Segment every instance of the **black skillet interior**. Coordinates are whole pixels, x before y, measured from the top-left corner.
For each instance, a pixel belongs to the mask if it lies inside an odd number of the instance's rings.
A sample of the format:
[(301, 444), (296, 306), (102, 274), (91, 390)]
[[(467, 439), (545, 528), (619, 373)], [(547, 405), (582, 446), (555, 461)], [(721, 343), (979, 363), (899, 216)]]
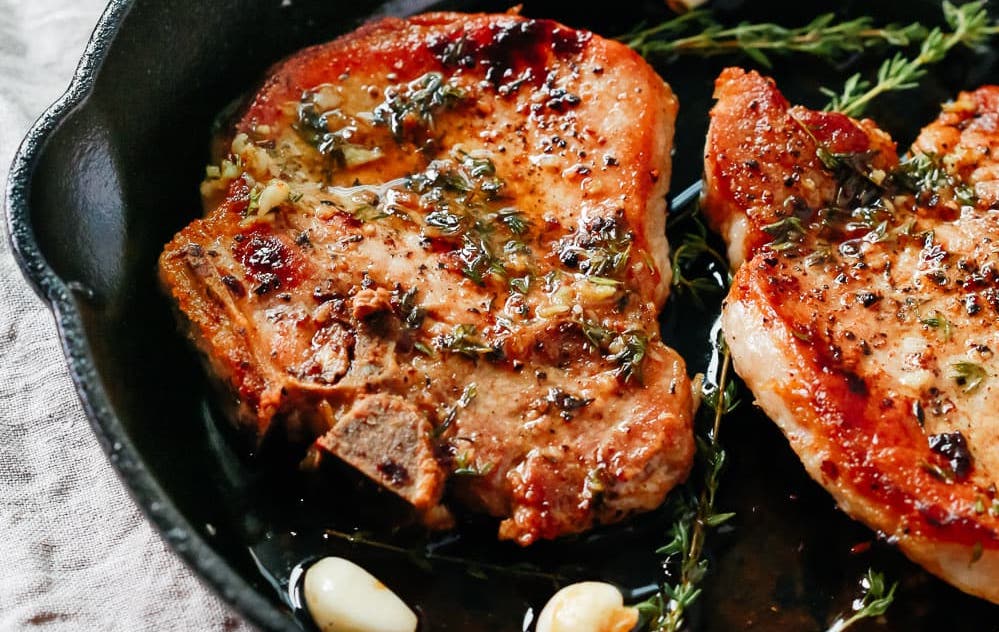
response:
[[(317, 478), (301, 479), (288, 464), (247, 456), (214, 418), (202, 371), (176, 331), (170, 308), (155, 281), (155, 260), (166, 240), (199, 213), (198, 184), (205, 166), (212, 119), (228, 102), (252, 89), (270, 64), (303, 46), (331, 39), (375, 15), (415, 13), (428, 8), (506, 10), (507, 3), (481, 2), (278, 0), (140, 0), (113, 3), (91, 51), (104, 65), (82, 71), (74, 95), (40, 123), (16, 162), (7, 203), (15, 244), (25, 270), (55, 307), (73, 370), (99, 436), (141, 504), (174, 547), (226, 597), (266, 630), (311, 629), (294, 586), (303, 564), (322, 555), (339, 554), (359, 561), (419, 609), (425, 630), (520, 630), (559, 584), (583, 578), (615, 581), (637, 599), (663, 576), (654, 549), (665, 541), (670, 516), (665, 510), (592, 534), (523, 550), (495, 542), (493, 522), (467, 516), (457, 532), (429, 540), (415, 528), (397, 526), (402, 513), (394, 500), (351, 473), (331, 466)], [(920, 630), (946, 625), (971, 631), (993, 626), (999, 611), (932, 578), (837, 510), (828, 495), (809, 480), (775, 426), (747, 405), (725, 422), (724, 441), (732, 457), (719, 506), (738, 513), (731, 529), (710, 545), (712, 571), (691, 622), (697, 630), (820, 630), (849, 605), (862, 573), (871, 566), (900, 581), (899, 597), (883, 623), (869, 629)], [(920, 90), (882, 99), (871, 113), (905, 145), (955, 91), (997, 79), (994, 53), (958, 53), (934, 71)], [(698, 179), (713, 79), (721, 68), (744, 58), (658, 60), (657, 67), (681, 98), (672, 188), (675, 193)], [(720, 2), (721, 17), (801, 24), (825, 9), (846, 17), (872, 13), (878, 21), (939, 23), (939, 5), (928, 1), (786, 3), (778, 0)], [(667, 16), (662, 1), (590, 4), (527, 0), (522, 11), (531, 17), (549, 17), (610, 36)], [(717, 299), (704, 310), (682, 296), (673, 298), (663, 317), (664, 337), (687, 357), (692, 372), (703, 370), (711, 351), (707, 327), (717, 312)], [(817, 106), (825, 103), (818, 86), (835, 86), (856, 69), (871, 71), (875, 62), (862, 59), (841, 67), (799, 58), (778, 62), (771, 71), (792, 101)], [(367, 543), (346, 541), (338, 533), (357, 533)], [(419, 553), (429, 544), (436, 557), (429, 562)]]

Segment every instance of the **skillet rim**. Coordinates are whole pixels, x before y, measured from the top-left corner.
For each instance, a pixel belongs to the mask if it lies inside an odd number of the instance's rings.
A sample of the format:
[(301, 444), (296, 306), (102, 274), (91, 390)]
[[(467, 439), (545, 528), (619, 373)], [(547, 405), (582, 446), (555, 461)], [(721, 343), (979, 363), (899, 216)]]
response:
[(15, 261), (36, 293), (50, 308), (73, 383), (91, 428), (107, 458), (134, 501), (162, 539), (210, 589), (257, 627), (271, 631), (300, 631), (301, 627), (246, 581), (232, 567), (183, 516), (150, 471), (113, 410), (92, 360), (79, 309), (70, 285), (56, 274), (45, 258), (38, 243), (31, 220), (30, 193), (40, 157), (52, 135), (78, 111), (87, 107), (97, 79), (127, 17), (137, 0), (110, 0), (93, 31), (67, 89), (31, 126), (14, 155), (5, 189), (4, 207), (9, 241)]

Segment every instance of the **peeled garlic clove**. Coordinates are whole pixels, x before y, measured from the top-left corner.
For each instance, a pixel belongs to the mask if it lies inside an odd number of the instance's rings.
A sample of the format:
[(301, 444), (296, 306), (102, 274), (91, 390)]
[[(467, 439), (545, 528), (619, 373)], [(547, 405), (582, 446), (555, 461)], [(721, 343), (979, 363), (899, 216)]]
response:
[(538, 618), (536, 632), (628, 632), (634, 628), (640, 616), (636, 608), (623, 606), (623, 597), (617, 588), (610, 584), (599, 582), (582, 582), (567, 586), (558, 591), (547, 603)]
[(264, 215), (282, 204), (290, 198), (291, 194), (290, 186), (286, 182), (274, 179), (261, 192), (258, 201), (259, 214)]
[(415, 632), (418, 624), (416, 615), (400, 598), (363, 568), (343, 558), (326, 557), (311, 566), (305, 574), (304, 587), (304, 597), (312, 618), (322, 632)]

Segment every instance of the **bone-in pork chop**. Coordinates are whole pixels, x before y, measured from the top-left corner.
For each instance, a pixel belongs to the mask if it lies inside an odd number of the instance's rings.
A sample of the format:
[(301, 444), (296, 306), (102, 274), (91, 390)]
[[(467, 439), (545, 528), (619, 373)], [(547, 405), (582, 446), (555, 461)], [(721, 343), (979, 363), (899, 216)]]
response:
[(681, 358), (659, 340), (657, 316), (670, 284), (664, 217), (676, 99), (656, 73), (626, 46), (550, 22), (507, 15), (435, 14), (378, 21), (331, 43), (306, 50), (277, 65), (234, 126), (219, 164), (210, 168), (202, 188), (207, 214), (181, 231), (161, 255), (160, 275), (212, 372), (228, 388), (233, 418), (259, 438), (276, 431), (350, 464), (410, 502), (429, 523), (448, 524), (447, 498), (503, 519), (499, 536), (526, 545), (655, 508), (688, 473), (693, 453), (691, 387)]
[(734, 261), (742, 261), (723, 309), (723, 326), (735, 367), (768, 415), (781, 427), (812, 477), (828, 489), (847, 513), (874, 528), (916, 562), (965, 591), (999, 603), (999, 359), (999, 215), (996, 211), (999, 165), (993, 156), (999, 145), (999, 87), (987, 87), (960, 95), (920, 137), (900, 164), (892, 141), (871, 122), (790, 106), (770, 79), (730, 68), (719, 79), (706, 152), (706, 213), (726, 238)]

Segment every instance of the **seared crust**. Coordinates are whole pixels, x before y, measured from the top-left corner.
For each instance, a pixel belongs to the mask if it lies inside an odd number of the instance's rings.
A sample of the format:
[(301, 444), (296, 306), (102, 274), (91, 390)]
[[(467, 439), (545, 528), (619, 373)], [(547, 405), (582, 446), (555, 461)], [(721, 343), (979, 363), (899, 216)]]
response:
[(728, 68), (717, 78), (714, 96), (718, 100), (711, 113), (711, 122), (705, 146), (704, 211), (712, 227), (726, 239), (730, 264), (736, 268), (772, 237), (763, 228), (804, 208), (817, 209), (835, 196), (836, 188), (817, 152), (818, 142), (834, 153), (874, 153), (873, 167), (888, 171), (898, 163), (894, 142), (869, 120), (857, 121), (836, 112), (818, 112), (798, 106), (792, 107), (769, 78), (737, 68)]
[[(402, 82), (432, 71), (489, 82), (502, 92), (525, 94), (516, 88), (527, 77), (533, 102), (512, 109), (527, 122), (531, 142), (508, 147), (511, 170), (536, 170), (539, 163), (550, 173), (544, 184), (551, 188), (524, 191), (543, 200), (556, 199), (565, 219), (597, 203), (619, 205), (634, 233), (635, 245), (655, 261), (655, 266), (635, 270), (635, 283), (660, 309), (669, 293), (671, 269), (665, 231), (665, 195), (668, 189), (674, 122), (678, 108), (677, 99), (652, 68), (629, 48), (585, 31), (577, 31), (547, 20), (527, 20), (514, 15), (458, 14), (438, 11), (406, 19), (386, 18), (367, 25), (328, 44), (308, 48), (275, 67), (236, 128), (249, 134), (257, 125), (279, 122), (286, 103), (298, 101), (303, 89), (328, 83), (345, 73), (362, 73), (372, 69), (388, 69)], [(505, 107), (499, 112), (478, 112), (482, 120), (457, 133), (488, 131), (495, 136), (482, 138), (483, 145), (499, 147), (519, 122), (501, 118), (511, 114)], [(559, 105), (558, 88), (538, 90), (551, 69), (567, 64), (572, 77), (579, 103)], [(384, 181), (412, 171), (420, 162), (410, 152), (373, 165)], [(561, 128), (563, 107), (584, 125)], [(560, 160), (529, 161), (529, 155), (537, 152)], [(462, 55), (455, 42), (464, 41), (469, 51)], [(491, 99), (484, 100), (479, 107), (489, 110)], [(497, 168), (508, 161), (495, 157)], [(379, 81), (364, 85), (380, 87)]]
[(651, 68), (625, 46), (550, 22), (514, 16), (435, 13), (406, 20), (384, 19), (329, 44), (308, 49), (277, 66), (232, 131), (231, 152), (203, 186), (207, 215), (181, 231), (160, 257), (160, 274), (209, 364), (235, 395), (238, 422), (256, 433), (283, 432), (350, 463), (404, 498), (439, 525), (446, 478), (454, 499), (503, 519), (499, 535), (526, 545), (654, 508), (689, 471), (693, 454), (691, 386), (681, 359), (658, 339), (657, 313), (670, 286), (664, 203), (676, 100)]
[[(999, 344), (997, 286), (999, 222), (984, 186), (975, 197), (966, 184), (988, 182), (991, 148), (996, 146), (996, 87), (961, 95), (919, 139), (909, 160), (892, 172), (894, 152), (890, 142), (879, 145), (884, 155), (869, 155), (857, 164), (870, 180), (858, 186), (853, 169), (827, 166), (809, 159), (803, 166), (783, 155), (779, 161), (761, 160), (760, 170), (738, 172), (736, 189), (720, 187), (707, 196), (713, 217), (722, 226), (728, 213), (753, 218), (767, 214), (732, 192), (777, 186), (773, 199), (789, 195), (780, 178), (806, 174), (815, 185), (812, 196), (794, 211), (806, 230), (794, 239), (764, 232), (737, 273), (723, 309), (723, 326), (735, 367), (768, 415), (781, 427), (812, 477), (828, 489), (847, 513), (871, 526), (923, 567), (965, 591), (999, 603), (999, 511), (995, 484), (999, 470), (999, 387), (993, 382), (999, 371), (993, 352)], [(772, 147), (795, 147), (796, 156), (816, 156), (826, 142), (789, 132), (788, 117), (806, 121), (801, 109), (789, 108), (771, 95), (772, 108), (744, 112), (764, 139), (738, 138), (713, 128), (707, 163), (723, 164), (717, 155), (753, 142)], [(843, 199), (845, 189), (859, 186), (867, 207), (856, 206)], [(736, 105), (724, 91), (715, 112), (734, 113)], [(751, 80), (759, 88), (775, 94), (773, 84), (756, 77)], [(861, 122), (873, 139), (884, 135)], [(766, 173), (753, 184), (751, 173)]]

